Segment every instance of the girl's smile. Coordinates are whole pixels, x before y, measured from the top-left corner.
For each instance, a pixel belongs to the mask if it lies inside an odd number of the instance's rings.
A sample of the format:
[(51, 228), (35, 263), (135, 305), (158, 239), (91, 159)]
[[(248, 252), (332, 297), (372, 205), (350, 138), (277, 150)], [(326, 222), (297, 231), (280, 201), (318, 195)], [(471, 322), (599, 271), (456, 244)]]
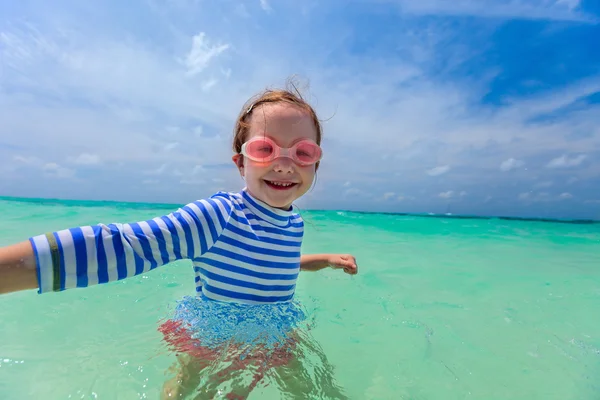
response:
[(294, 187), (298, 183), (294, 182), (282, 181), (278, 181), (264, 180), (270, 188), (274, 189), (275, 190), (288, 190)]

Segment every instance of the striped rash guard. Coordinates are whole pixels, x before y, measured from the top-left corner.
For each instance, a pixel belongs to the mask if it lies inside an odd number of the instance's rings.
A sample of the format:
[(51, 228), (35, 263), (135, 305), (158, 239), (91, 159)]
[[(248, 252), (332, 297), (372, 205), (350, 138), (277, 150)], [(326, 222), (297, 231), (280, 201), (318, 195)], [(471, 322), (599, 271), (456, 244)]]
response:
[(207, 199), (195, 201), (167, 215), (136, 223), (83, 226), (49, 233), (30, 238), (36, 257), (39, 293), (53, 292), (111, 282), (142, 274), (174, 261), (184, 259), (191, 260), (194, 268), (197, 293), (213, 300), (252, 304), (260, 304), (292, 301), (300, 268), (301, 247), (304, 225), (300, 215), (295, 207), (285, 210), (274, 208), (255, 198), (244, 189), (238, 193), (219, 192)]

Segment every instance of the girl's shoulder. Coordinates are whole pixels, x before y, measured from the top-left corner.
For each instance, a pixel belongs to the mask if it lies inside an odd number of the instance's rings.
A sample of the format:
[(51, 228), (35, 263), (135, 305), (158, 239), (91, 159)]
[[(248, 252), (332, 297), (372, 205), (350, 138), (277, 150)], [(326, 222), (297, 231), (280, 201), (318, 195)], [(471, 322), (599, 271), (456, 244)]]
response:
[(218, 202), (225, 206), (228, 210), (239, 209), (243, 208), (244, 200), (242, 194), (238, 192), (222, 191), (218, 191), (210, 196), (208, 200), (215, 202)]

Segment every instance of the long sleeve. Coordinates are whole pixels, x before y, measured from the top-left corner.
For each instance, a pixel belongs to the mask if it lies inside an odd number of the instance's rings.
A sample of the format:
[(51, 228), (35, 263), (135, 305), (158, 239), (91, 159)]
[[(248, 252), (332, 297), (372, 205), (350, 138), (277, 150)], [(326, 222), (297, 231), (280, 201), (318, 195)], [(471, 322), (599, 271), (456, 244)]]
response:
[(228, 222), (232, 207), (231, 202), (221, 196), (214, 196), (208, 199), (195, 201), (170, 214), (144, 221), (123, 224), (119, 223), (90, 225), (66, 229), (35, 236), (30, 239), (36, 258), (39, 293), (43, 293), (90, 286), (123, 279), (145, 273), (158, 267), (180, 259), (193, 259), (202, 255), (215, 243)]

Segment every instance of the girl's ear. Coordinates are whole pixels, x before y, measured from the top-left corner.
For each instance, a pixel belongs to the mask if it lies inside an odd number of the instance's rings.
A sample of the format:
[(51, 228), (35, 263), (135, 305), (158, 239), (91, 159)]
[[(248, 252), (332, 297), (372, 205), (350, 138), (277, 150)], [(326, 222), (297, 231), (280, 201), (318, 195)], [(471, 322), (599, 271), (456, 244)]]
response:
[(243, 177), (244, 176), (244, 172), (243, 157), (241, 154), (236, 154), (232, 156), (232, 160), (235, 164), (239, 171), (241, 176)]

